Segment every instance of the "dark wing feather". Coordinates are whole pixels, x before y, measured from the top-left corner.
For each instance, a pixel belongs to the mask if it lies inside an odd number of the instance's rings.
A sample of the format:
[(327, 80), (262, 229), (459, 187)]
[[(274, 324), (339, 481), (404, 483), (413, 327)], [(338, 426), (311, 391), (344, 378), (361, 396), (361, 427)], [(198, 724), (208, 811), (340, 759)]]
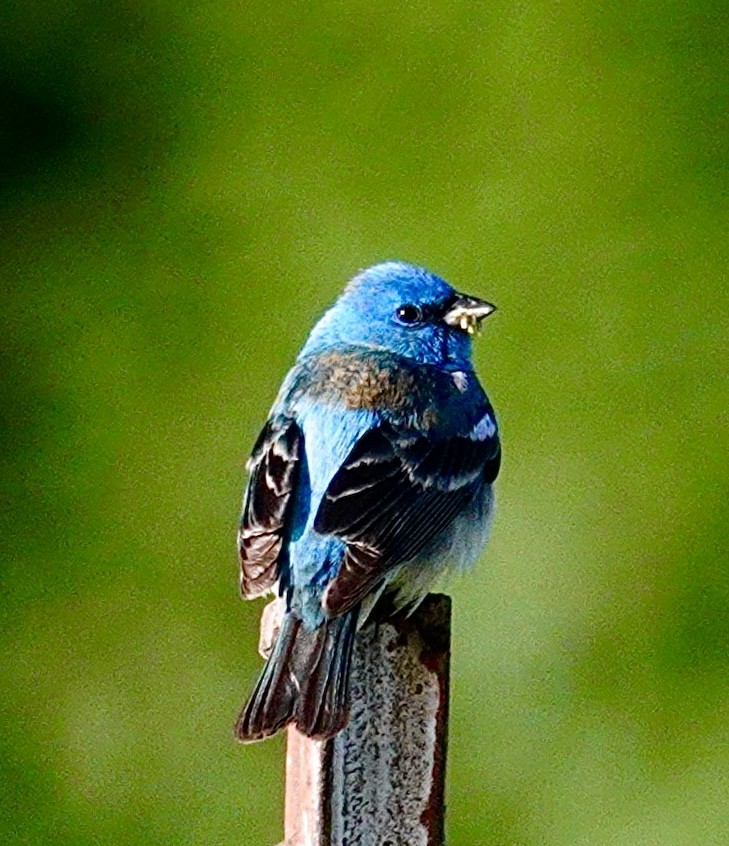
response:
[(246, 598), (256, 597), (270, 589), (278, 577), (278, 567), (291, 493), (296, 483), (300, 457), (303, 446), (303, 436), (295, 422), (286, 418), (275, 418), (267, 422), (258, 439), (248, 463), (249, 476), (238, 533), (238, 545), (241, 568), (241, 593)]
[(325, 610), (331, 615), (342, 613), (355, 605), (380, 582), (388, 570), (415, 557), (429, 545), (497, 474), (500, 457), (498, 436), (481, 440), (465, 437), (453, 437), (434, 441), (415, 433), (399, 434), (384, 424), (366, 433), (357, 443), (330, 483), (315, 520), (315, 528), (319, 533), (336, 535), (348, 543), (342, 566), (328, 587), (323, 601)]

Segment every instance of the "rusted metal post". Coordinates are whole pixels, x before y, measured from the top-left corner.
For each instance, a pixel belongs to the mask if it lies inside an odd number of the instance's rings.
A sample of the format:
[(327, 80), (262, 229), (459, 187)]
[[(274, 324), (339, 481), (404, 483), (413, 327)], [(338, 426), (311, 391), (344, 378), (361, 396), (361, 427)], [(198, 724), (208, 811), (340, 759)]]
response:
[(286, 789), (285, 842), (279, 846), (444, 846), (444, 802), (448, 712), (451, 603), (446, 595), (429, 595), (412, 616), (371, 622), (357, 634), (351, 674), (351, 713), (349, 726), (331, 741), (313, 741), (303, 736), (291, 726), (288, 730)]

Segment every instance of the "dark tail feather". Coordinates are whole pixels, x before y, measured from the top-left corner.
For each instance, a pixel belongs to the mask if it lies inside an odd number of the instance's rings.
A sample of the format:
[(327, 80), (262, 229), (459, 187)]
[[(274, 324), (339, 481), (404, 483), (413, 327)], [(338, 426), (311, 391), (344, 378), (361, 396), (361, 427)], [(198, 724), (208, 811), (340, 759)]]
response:
[(283, 618), (276, 642), (252, 694), (239, 717), (235, 729), (236, 736), (243, 742), (259, 740), (272, 735), (292, 720), (298, 694), (294, 681), (288, 667), (300, 627), (302, 622), (287, 615)]
[(348, 695), (350, 663), (359, 607), (326, 622), (313, 631), (307, 629), (300, 620), (289, 614), (284, 615), (276, 643), (251, 696), (238, 719), (235, 730), (237, 737), (244, 742), (260, 740), (272, 735), (289, 723), (295, 722), (300, 731), (311, 738), (330, 738), (346, 725), (348, 718)]

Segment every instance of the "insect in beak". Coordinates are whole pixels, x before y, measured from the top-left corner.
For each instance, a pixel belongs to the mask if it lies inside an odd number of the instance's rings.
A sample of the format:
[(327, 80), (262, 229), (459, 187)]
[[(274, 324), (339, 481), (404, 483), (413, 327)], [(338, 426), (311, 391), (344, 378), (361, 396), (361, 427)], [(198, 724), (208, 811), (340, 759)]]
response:
[(460, 329), (470, 335), (474, 335), (480, 332), (482, 321), (496, 310), (496, 306), (484, 300), (469, 296), (459, 294), (455, 300), (451, 303), (443, 318), (449, 326)]

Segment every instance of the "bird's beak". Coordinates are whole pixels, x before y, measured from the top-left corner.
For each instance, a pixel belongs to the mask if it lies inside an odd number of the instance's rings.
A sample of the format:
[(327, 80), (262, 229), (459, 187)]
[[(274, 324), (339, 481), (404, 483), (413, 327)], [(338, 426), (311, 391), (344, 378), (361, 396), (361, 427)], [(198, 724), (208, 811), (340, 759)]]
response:
[(475, 334), (480, 328), (481, 322), (496, 310), (496, 306), (486, 301), (467, 295), (458, 294), (456, 299), (450, 305), (443, 318), (449, 326), (460, 329), (470, 335)]

